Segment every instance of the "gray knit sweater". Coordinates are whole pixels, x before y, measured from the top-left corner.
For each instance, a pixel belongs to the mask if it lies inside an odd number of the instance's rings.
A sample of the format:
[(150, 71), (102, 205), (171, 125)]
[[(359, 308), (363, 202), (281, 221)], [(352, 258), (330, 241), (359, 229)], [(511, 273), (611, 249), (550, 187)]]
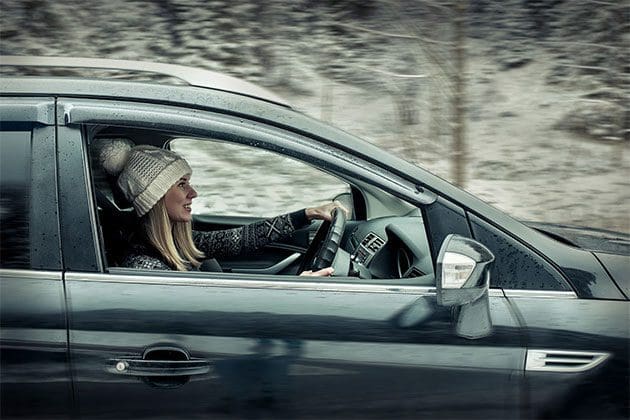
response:
[[(289, 237), (295, 230), (308, 224), (304, 209), (291, 213), (282, 215), (241, 227), (232, 229), (206, 232), (198, 231), (193, 231), (193, 242), (208, 258), (217, 258), (231, 256), (245, 255), (263, 247), (268, 244)], [(133, 241), (121, 265), (125, 267), (142, 269), (159, 270), (173, 270), (157, 250), (145, 241)]]

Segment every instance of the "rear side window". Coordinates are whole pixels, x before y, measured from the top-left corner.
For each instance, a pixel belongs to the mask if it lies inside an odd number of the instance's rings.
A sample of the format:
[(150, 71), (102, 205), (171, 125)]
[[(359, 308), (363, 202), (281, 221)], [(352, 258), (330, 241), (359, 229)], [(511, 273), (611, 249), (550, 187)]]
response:
[(0, 131), (0, 268), (30, 268), (31, 253), (30, 248), (30, 229), (29, 225), (30, 213), (29, 205), (31, 193), (30, 189), (31, 181), (31, 131)]

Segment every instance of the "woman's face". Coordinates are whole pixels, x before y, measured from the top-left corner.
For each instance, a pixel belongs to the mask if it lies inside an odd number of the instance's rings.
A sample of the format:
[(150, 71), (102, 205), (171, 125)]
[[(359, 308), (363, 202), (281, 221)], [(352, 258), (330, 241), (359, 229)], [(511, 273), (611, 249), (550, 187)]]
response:
[(190, 176), (187, 175), (183, 177), (168, 190), (164, 197), (166, 209), (171, 222), (188, 222), (192, 220), (191, 204), (193, 199), (197, 197), (197, 193), (190, 183)]

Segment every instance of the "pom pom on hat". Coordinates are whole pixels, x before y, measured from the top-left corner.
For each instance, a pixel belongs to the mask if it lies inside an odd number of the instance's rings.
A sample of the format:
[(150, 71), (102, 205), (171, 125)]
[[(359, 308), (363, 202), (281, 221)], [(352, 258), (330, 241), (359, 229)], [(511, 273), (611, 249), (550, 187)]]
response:
[(107, 173), (113, 176), (116, 176), (122, 172), (129, 158), (131, 150), (134, 146), (134, 143), (127, 139), (121, 138), (103, 138), (95, 141), (95, 142), (92, 146), (92, 152), (100, 164)]

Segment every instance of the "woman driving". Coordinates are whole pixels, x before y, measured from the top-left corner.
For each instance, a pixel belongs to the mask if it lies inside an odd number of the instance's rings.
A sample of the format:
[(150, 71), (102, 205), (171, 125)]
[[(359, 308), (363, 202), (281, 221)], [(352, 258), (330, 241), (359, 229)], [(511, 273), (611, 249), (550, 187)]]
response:
[[(129, 246), (122, 261), (122, 267), (185, 271), (198, 270), (203, 260), (209, 258), (243, 255), (261, 248), (270, 243), (287, 238), (296, 230), (305, 226), (313, 219), (331, 220), (332, 210), (340, 206), (336, 203), (330, 203), (289, 213), (241, 227), (227, 230), (202, 232), (192, 230), (192, 201), (198, 194), (190, 183), (192, 171), (187, 161), (174, 152), (148, 145), (134, 146), (131, 142), (121, 139), (99, 139), (91, 146), (96, 159), (107, 173), (117, 177), (116, 185), (133, 206), (139, 218), (139, 228), (132, 234)], [(300, 275), (329, 276), (334, 272), (331, 266), (314, 272), (306, 271)]]

